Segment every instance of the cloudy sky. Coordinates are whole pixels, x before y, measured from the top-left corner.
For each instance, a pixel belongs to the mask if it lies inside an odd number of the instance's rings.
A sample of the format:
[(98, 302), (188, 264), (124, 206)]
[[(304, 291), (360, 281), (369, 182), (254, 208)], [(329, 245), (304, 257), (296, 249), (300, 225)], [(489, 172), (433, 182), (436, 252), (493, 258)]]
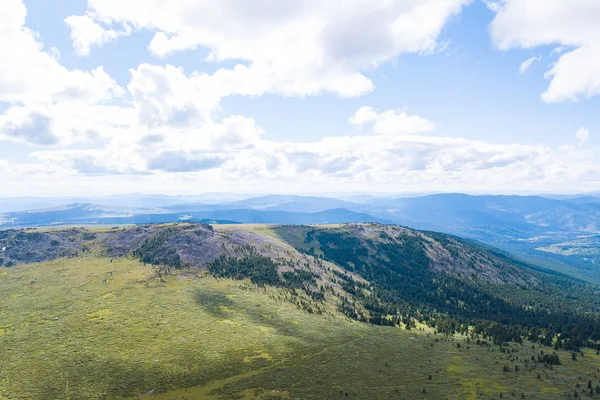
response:
[(0, 196), (33, 195), (92, 195), (136, 192), (182, 194), (220, 191), (274, 193), (454, 191), (500, 193), (600, 191), (600, 2), (596, 0), (219, 0), (71, 0), (65, 1), (3, 0), (0, 17)]

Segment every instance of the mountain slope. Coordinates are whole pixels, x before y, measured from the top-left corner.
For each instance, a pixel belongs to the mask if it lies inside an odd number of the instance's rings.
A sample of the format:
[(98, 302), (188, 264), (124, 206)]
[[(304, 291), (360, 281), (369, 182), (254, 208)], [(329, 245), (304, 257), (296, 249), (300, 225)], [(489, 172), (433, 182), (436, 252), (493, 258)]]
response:
[[(500, 349), (478, 335), (443, 337), (424, 325), (410, 330), (356, 323), (347, 319), (326, 304), (326, 314), (307, 313), (290, 301), (291, 290), (253, 285), (249, 282), (212, 277), (204, 271), (186, 270), (160, 278), (148, 267), (130, 258), (97, 258), (86, 252), (86, 256), (0, 269), (2, 300), (0, 308), (0, 399), (119, 399), (142, 400), (263, 398), (275, 400), (294, 399), (453, 399), (474, 398), (483, 399), (512, 398), (511, 393), (527, 399), (559, 400), (571, 397), (576, 390), (581, 397), (588, 392), (585, 382), (595, 379), (600, 362), (591, 350), (574, 360), (568, 352), (528, 345), (504, 344)], [(550, 359), (560, 361), (560, 365), (546, 365)]]
[[(526, 259), (589, 281), (600, 282), (600, 273), (594, 265), (600, 262), (600, 256), (589, 254), (583, 258), (581, 254), (588, 253), (585, 247), (568, 252), (549, 252), (541, 250), (562, 243), (576, 244), (580, 236), (600, 233), (600, 205), (594, 196), (581, 197), (573, 196), (550, 198), (535, 196), (473, 196), (462, 194), (440, 194), (397, 199), (368, 197), (359, 203), (332, 198), (308, 196), (274, 195), (258, 197), (237, 201), (226, 201), (224, 196), (213, 197), (222, 201), (210, 205), (206, 196), (184, 197), (131, 195), (101, 198), (107, 205), (81, 203), (48, 209), (0, 214), (0, 228), (58, 225), (119, 225), (153, 223), (169, 223), (183, 221), (208, 223), (325, 224), (360, 222), (397, 223), (414, 228), (445, 232), (478, 240), (517, 254)], [(128, 199), (135, 205), (165, 205), (153, 208), (117, 207)], [(31, 199), (23, 199), (24, 204), (31, 204)], [(45, 203), (60, 200), (48, 199)]]
[[(543, 329), (543, 342), (552, 343), (559, 328), (574, 324), (587, 327), (580, 330), (576, 329), (572, 337), (564, 330), (558, 339), (558, 344), (572, 349), (585, 344), (596, 347), (591, 338), (600, 338), (597, 309), (598, 303), (596, 287), (571, 278), (517, 262), (451, 236), (390, 226), (350, 225), (338, 228), (316, 228), (305, 232), (304, 246), (308, 253), (316, 254), (351, 271), (369, 282), (368, 289), (351, 283), (346, 287), (370, 312), (370, 318), (380, 323), (388, 323), (390, 314), (410, 315), (420, 320), (429, 320), (440, 332), (445, 330), (435, 321), (446, 320), (440, 324), (450, 323), (451, 330), (474, 326), (497, 340), (519, 340), (523, 337), (536, 337), (536, 329)], [(524, 326), (538, 326), (532, 330)], [(293, 240), (298, 245), (299, 241), (297, 237)], [(578, 313), (574, 319), (572, 312)]]
[(461, 194), (442, 194), (416, 198), (396, 199), (381, 199), (371, 203), (365, 212), (378, 217), (391, 219), (398, 223), (415, 228), (440, 231), (474, 239), (490, 244), (556, 270), (598, 283), (600, 279), (600, 272), (591, 265), (600, 262), (600, 256), (579, 257), (579, 253), (585, 252), (585, 247), (568, 255), (547, 252), (539, 250), (559, 243), (576, 241), (579, 236), (600, 233), (600, 207), (593, 197), (570, 199), (551, 199), (533, 196), (472, 196)]
[(249, 280), (258, 285), (279, 287), (301, 295), (292, 299), (309, 312), (322, 313), (330, 304), (353, 319), (384, 325), (411, 324), (413, 320), (426, 323), (441, 333), (467, 332), (474, 325), (477, 332), (498, 341), (520, 341), (523, 337), (569, 349), (585, 346), (597, 347), (593, 340), (600, 339), (598, 291), (596, 287), (556, 273), (552, 274), (500, 256), (478, 246), (447, 235), (376, 224), (355, 224), (319, 227), (297, 226), (212, 226), (192, 224), (152, 225), (90, 232), (82, 229), (43, 231), (4, 231), (0, 237), (0, 256), (4, 265), (94, 254), (115, 257), (133, 256), (147, 264), (157, 265), (157, 274), (164, 276), (179, 270), (204, 270), (218, 277)]

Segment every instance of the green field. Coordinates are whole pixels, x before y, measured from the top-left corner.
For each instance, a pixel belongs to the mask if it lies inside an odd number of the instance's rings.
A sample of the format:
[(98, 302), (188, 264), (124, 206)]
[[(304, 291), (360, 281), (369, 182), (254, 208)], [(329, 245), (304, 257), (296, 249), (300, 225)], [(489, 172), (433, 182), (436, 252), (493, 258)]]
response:
[[(161, 281), (154, 276), (153, 270), (131, 259), (108, 259), (89, 257), (0, 269), (0, 399), (204, 399), (260, 398), (267, 399), (304, 398), (417, 399), (422, 398), (477, 399), (510, 398), (563, 399), (574, 395), (578, 383), (581, 396), (586, 398), (588, 379), (596, 388), (600, 357), (588, 350), (574, 362), (569, 353), (558, 351), (562, 364), (552, 368), (526, 360), (553, 349), (513, 343), (511, 353), (501, 353), (498, 346), (479, 346), (458, 336), (446, 339), (424, 327), (417, 330), (372, 326), (348, 320), (332, 308), (324, 315), (307, 314), (285, 299), (290, 296), (281, 289), (256, 287), (245, 281), (218, 280), (196, 272), (184, 272)], [(505, 364), (511, 368), (509, 372), (502, 371)]]

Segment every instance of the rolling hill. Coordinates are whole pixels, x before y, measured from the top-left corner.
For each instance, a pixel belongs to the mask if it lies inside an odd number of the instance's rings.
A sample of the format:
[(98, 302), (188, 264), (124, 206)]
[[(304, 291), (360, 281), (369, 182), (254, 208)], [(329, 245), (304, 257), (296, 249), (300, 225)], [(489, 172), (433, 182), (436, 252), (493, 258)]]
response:
[[(169, 272), (184, 269), (207, 270), (215, 276), (239, 279), (247, 278), (256, 284), (304, 290), (313, 299), (307, 306), (314, 310), (320, 310), (320, 302), (332, 293), (338, 308), (353, 319), (380, 324), (397, 324), (399, 316), (415, 318), (423, 322), (430, 321), (439, 331), (443, 331), (437, 322), (450, 318), (453, 322), (452, 332), (479, 324), (482, 333), (492, 337), (492, 329), (498, 340), (515, 340), (519, 337), (530, 335), (531, 329), (546, 329), (544, 340), (549, 343), (554, 339), (569, 349), (588, 345), (594, 347), (593, 340), (600, 332), (589, 312), (595, 309), (595, 287), (580, 281), (514, 261), (509, 258), (451, 236), (390, 225), (372, 224), (354, 224), (326, 227), (291, 225), (265, 226), (258, 232), (233, 225), (216, 226), (184, 223), (172, 225), (149, 225), (111, 229), (95, 232), (79, 229), (41, 231), (9, 230), (0, 233), (1, 265), (49, 261), (62, 257), (76, 257), (96, 252), (106, 257), (134, 257), (145, 263), (163, 267)], [(566, 325), (587, 323), (589, 328), (572, 336), (565, 334)], [(557, 337), (556, 326), (563, 326), (562, 334)]]
[(132, 399), (261, 398), (492, 398), (516, 396), (544, 399), (561, 399), (575, 392), (582, 396), (590, 390), (580, 382), (596, 381), (595, 372), (600, 365), (596, 342), (600, 337), (598, 287), (512, 259), (508, 255), (447, 235), (382, 224), (354, 224), (319, 226), (277, 225), (210, 225), (181, 223), (93, 229), (23, 229), (0, 231), (0, 280), (4, 298), (0, 311), (0, 398), (7, 398), (128, 398)]
[[(137, 195), (98, 199), (111, 204), (78, 203), (45, 209), (0, 213), (0, 229), (57, 225), (120, 225), (154, 223), (169, 223), (182, 221), (227, 224), (234, 223), (251, 224), (255, 223), (276, 224), (323, 224), (373, 222), (404, 225), (412, 228), (443, 232), (480, 241), (513, 253), (526, 260), (585, 279), (600, 282), (600, 271), (595, 267), (600, 261), (600, 257), (589, 253), (584, 245), (579, 251), (575, 248), (568, 252), (543, 250), (562, 243), (570, 243), (571, 248), (579, 242), (579, 237), (600, 234), (600, 203), (595, 196), (555, 196), (551, 198), (536, 196), (474, 196), (462, 194), (440, 194), (409, 198), (388, 198), (364, 197), (358, 202), (323, 197), (272, 195), (232, 201), (209, 202), (220, 197), (213, 196), (194, 202), (194, 197), (142, 196)], [(127, 199), (131, 200), (131, 207), (116, 206)]]

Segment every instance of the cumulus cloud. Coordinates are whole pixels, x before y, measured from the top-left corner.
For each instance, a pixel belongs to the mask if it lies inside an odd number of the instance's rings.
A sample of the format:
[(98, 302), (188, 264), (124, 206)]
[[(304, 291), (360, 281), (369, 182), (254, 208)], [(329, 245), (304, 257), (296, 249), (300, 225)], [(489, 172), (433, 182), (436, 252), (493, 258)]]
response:
[(355, 190), (367, 191), (414, 190), (446, 190), (450, 187), (460, 190), (494, 191), (511, 190), (520, 186), (533, 190), (545, 190), (550, 187), (557, 190), (594, 189), (600, 169), (596, 154), (585, 146), (566, 146), (561, 148), (513, 144), (500, 144), (456, 138), (415, 135), (392, 135), (383, 140), (377, 135), (369, 134), (326, 138), (312, 142), (277, 142), (261, 140), (254, 147), (228, 151), (172, 150), (152, 150), (149, 154), (143, 150), (69, 151), (51, 150), (33, 153), (40, 161), (56, 170), (66, 171), (65, 176), (86, 176), (103, 183), (120, 181), (120, 177), (129, 176), (128, 189), (137, 182), (145, 182), (146, 187), (154, 187), (164, 176), (164, 189), (168, 191), (192, 192), (199, 181), (215, 190), (253, 191), (258, 186), (274, 191)]
[(214, 155), (209, 155), (196, 152), (163, 152), (149, 160), (148, 167), (151, 170), (158, 170), (166, 172), (194, 172), (203, 171), (219, 167), (226, 161), (224, 159)]
[(37, 34), (25, 26), (26, 8), (20, 0), (7, 0), (3, 5), (0, 21), (0, 101), (9, 105), (0, 116), (0, 139), (24, 141), (37, 145), (54, 145), (67, 135), (62, 131), (64, 123), (52, 111), (57, 107), (92, 107), (108, 103), (124, 95), (124, 90), (100, 66), (90, 71), (77, 70), (69, 70), (60, 64), (59, 52), (52, 47), (46, 52)]
[(104, 149), (72, 150), (46, 150), (34, 152), (30, 155), (47, 164), (55, 165), (71, 174), (94, 175), (140, 175), (147, 174), (146, 161), (136, 152), (131, 149), (114, 146)]
[(505, 0), (499, 4), (496, 16), (490, 28), (493, 41), (498, 48), (505, 50), (513, 48), (532, 48), (545, 45), (559, 45), (564, 52), (545, 75), (550, 81), (549, 87), (542, 95), (542, 99), (547, 102), (572, 101), (582, 98), (588, 98), (600, 94), (600, 45), (597, 39), (600, 35), (600, 10), (597, 0), (580, 0), (576, 2), (536, 0)]
[(131, 81), (127, 87), (133, 99), (134, 106), (138, 113), (140, 124), (152, 126), (163, 125), (184, 126), (197, 125), (211, 119), (212, 112), (219, 106), (221, 98), (235, 94), (254, 96), (262, 94), (262, 78), (251, 75), (245, 66), (239, 66), (232, 70), (221, 69), (211, 75), (204, 73), (193, 72), (187, 75), (183, 68), (167, 65), (163, 67), (146, 64), (141, 64), (135, 69), (130, 69)]
[[(417, 190), (425, 186), (432, 190), (445, 190), (449, 187), (465, 190), (500, 190), (522, 185), (532, 190), (542, 190), (563, 183), (575, 183), (582, 188), (596, 184), (600, 167), (596, 154), (585, 146), (564, 146), (560, 148), (514, 144), (498, 144), (481, 141), (436, 136), (432, 131), (434, 124), (424, 118), (398, 110), (377, 111), (371, 107), (361, 107), (348, 121), (363, 128), (355, 135), (327, 137), (311, 142), (280, 142), (262, 139), (263, 132), (252, 119), (238, 116), (207, 122), (197, 128), (182, 129), (170, 126), (157, 127), (144, 136), (120, 136), (102, 150), (53, 150), (37, 151), (32, 155), (52, 170), (64, 172), (66, 177), (86, 176), (99, 182), (116, 181), (129, 175), (132, 182), (150, 182), (165, 178), (165, 189), (189, 191), (191, 183), (200, 181), (210, 185), (213, 190), (251, 190), (259, 184), (274, 191), (283, 190), (308, 190), (335, 188), (342, 190), (388, 190), (399, 187), (405, 190)], [(576, 135), (581, 144), (587, 139), (589, 132), (583, 127)], [(21, 167), (23, 172), (35, 175), (34, 170)]]
[(158, 151), (168, 151), (183, 152), (187, 151), (212, 152), (222, 152), (235, 153), (242, 150), (254, 148), (260, 144), (260, 140), (265, 131), (257, 125), (255, 119), (235, 115), (224, 118), (220, 121), (208, 121), (200, 125), (183, 127), (173, 126), (164, 126), (151, 129), (148, 134), (140, 136), (133, 133), (116, 139), (115, 143), (122, 147), (133, 147), (146, 154)]
[[(342, 0), (327, 1), (313, 0), (300, 2), (224, 0), (219, 2), (182, 0), (166, 3), (160, 0), (135, 0), (124, 2), (113, 0), (89, 0), (87, 14), (72, 20), (86, 26), (86, 31), (91, 33), (83, 39), (85, 49), (91, 44), (101, 42), (106, 35), (112, 40), (117, 32), (131, 26), (138, 30), (146, 29), (157, 32), (148, 47), (154, 55), (165, 56), (174, 52), (201, 48), (210, 50), (209, 60), (217, 61), (232, 60), (245, 62), (216, 79), (217, 83), (237, 83), (236, 88), (244, 95), (248, 90), (256, 95), (269, 92), (292, 96), (307, 96), (327, 91), (346, 97), (357, 96), (374, 90), (373, 82), (362, 73), (384, 62), (406, 53), (428, 53), (436, 49), (440, 32), (451, 17), (459, 13), (470, 0), (354, 0), (350, 3)], [(109, 22), (106, 27), (98, 22)], [(76, 41), (75, 47), (82, 45)]]
[(39, 145), (51, 145), (58, 143), (58, 138), (53, 134), (52, 121), (48, 116), (38, 112), (32, 112), (22, 107), (14, 107), (6, 110), (4, 114), (0, 116), (0, 138), (7, 138)]
[(301, 147), (293, 149), (288, 148), (283, 154), (285, 155), (284, 163), (289, 163), (290, 168), (293, 172), (302, 174), (308, 172), (315, 172), (326, 176), (339, 174), (348, 172), (352, 167), (353, 163), (359, 161), (358, 156), (339, 154), (333, 154), (322, 149), (310, 151)]
[(3, 5), (3, 10), (0, 19), (0, 101), (10, 103), (34, 103), (60, 101), (68, 101), (90, 103), (97, 103), (111, 100), (116, 96), (121, 96), (124, 92), (101, 67), (89, 71), (75, 70), (71, 71), (62, 66), (51, 53), (43, 51), (43, 44), (39, 42), (36, 33), (25, 26), (26, 8), (20, 0), (7, 0)]
[(70, 16), (66, 18), (64, 22), (68, 25), (71, 31), (71, 38), (75, 52), (79, 55), (89, 55), (91, 46), (101, 46), (107, 43), (114, 41), (121, 36), (126, 36), (130, 34), (131, 30), (128, 25), (125, 25), (123, 30), (118, 31), (111, 29), (106, 29), (96, 22), (88, 15)]
[(435, 123), (421, 117), (408, 115), (406, 112), (397, 109), (389, 110), (379, 113), (371, 107), (366, 106), (360, 108), (349, 120), (350, 123), (357, 126), (362, 126), (372, 124), (373, 128), (372, 130), (374, 134), (383, 135), (407, 135), (427, 132), (435, 129)]
[(498, 1), (486, 0), (482, 0), (485, 5), (492, 11), (497, 12), (500, 8), (500, 2)]
[(68, 102), (58, 102), (54, 104), (46, 105), (14, 106), (6, 109), (0, 116), (0, 139), (17, 141), (37, 145), (71, 145), (77, 143), (83, 143), (99, 139), (109, 139), (128, 135), (135, 121), (135, 115), (132, 109), (115, 106), (98, 105), (92, 106)]
[[(182, 50), (209, 49), (211, 61), (235, 60), (238, 64), (231, 68), (222, 68), (211, 74), (184, 70), (178, 66), (142, 64), (130, 70), (131, 79), (125, 91), (100, 67), (90, 71), (69, 70), (59, 63), (60, 57), (55, 49), (45, 51), (39, 36), (25, 26), (26, 10), (22, 0), (8, 0), (0, 22), (0, 75), (0, 101), (10, 105), (0, 117), (3, 122), (0, 139), (24, 141), (36, 145), (70, 145), (81, 142), (104, 139), (133, 148), (156, 146), (160, 141), (169, 151), (198, 150), (228, 146), (238, 148), (253, 146), (263, 132), (250, 117), (233, 116), (215, 120), (214, 116), (223, 98), (234, 95), (255, 96), (272, 93), (288, 96), (308, 96), (328, 91), (347, 98), (373, 91), (373, 83), (364, 73), (384, 62), (406, 53), (428, 53), (436, 50), (441, 29), (470, 0), (378, 1), (357, 0), (352, 6), (338, 0), (330, 4), (312, 0), (307, 3), (280, 3), (267, 0), (251, 4), (238, 0), (228, 0), (215, 6), (214, 2), (181, 0), (166, 7), (162, 1), (144, 2), (89, 1), (87, 13), (66, 18), (75, 50), (80, 55), (88, 54), (92, 46), (100, 46), (139, 30), (155, 31), (155, 36), (148, 49), (159, 56)], [(112, 105), (114, 100), (125, 96), (132, 101), (128, 104)], [(37, 117), (15, 121), (13, 113)]]
[(541, 56), (537, 56), (539, 57), (532, 57), (524, 61), (520, 64), (519, 70), (520, 74), (525, 74), (534, 63), (539, 61), (541, 60)]
[(547, 91), (542, 94), (542, 99), (548, 102), (565, 101), (563, 100), (575, 101), (581, 98), (590, 98), (600, 94), (600, 45), (594, 46), (583, 46), (576, 49), (561, 56), (558, 62), (544, 75), (552, 81)]

